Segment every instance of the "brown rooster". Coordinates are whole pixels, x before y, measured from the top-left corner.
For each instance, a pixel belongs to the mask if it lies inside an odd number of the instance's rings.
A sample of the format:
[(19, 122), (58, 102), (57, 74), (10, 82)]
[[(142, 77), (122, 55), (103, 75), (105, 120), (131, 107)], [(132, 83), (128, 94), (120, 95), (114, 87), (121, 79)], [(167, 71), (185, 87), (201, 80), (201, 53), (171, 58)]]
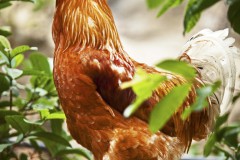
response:
[(80, 144), (88, 149), (93, 153), (96, 160), (133, 160), (178, 159), (189, 147), (192, 140), (199, 140), (205, 138), (210, 132), (215, 119), (219, 112), (219, 105), (209, 101), (209, 107), (200, 112), (194, 112), (185, 122), (181, 118), (181, 114), (185, 108), (194, 102), (196, 95), (196, 89), (203, 85), (199, 79), (196, 79), (192, 90), (182, 106), (172, 117), (161, 131), (153, 135), (148, 129), (147, 121), (152, 108), (175, 86), (184, 83), (184, 79), (177, 76), (171, 75), (171, 78), (159, 87), (148, 100), (141, 105), (141, 106), (131, 118), (125, 119), (122, 114), (126, 107), (133, 102), (136, 96), (132, 89), (121, 90), (120, 85), (124, 82), (131, 80), (133, 78), (136, 68), (139, 67), (149, 73), (170, 74), (156, 71), (155, 69), (144, 64), (140, 64), (129, 57), (123, 48), (117, 31), (111, 11), (107, 4), (106, 0), (57, 0), (53, 26), (53, 38), (55, 43), (54, 64), (54, 79), (62, 107), (66, 115), (69, 130), (74, 139)]

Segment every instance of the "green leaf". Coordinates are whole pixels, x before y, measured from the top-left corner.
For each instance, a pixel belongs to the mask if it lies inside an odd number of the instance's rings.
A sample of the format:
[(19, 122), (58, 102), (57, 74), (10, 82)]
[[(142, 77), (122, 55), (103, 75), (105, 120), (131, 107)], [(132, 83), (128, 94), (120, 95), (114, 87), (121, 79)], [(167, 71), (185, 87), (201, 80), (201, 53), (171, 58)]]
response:
[(20, 109), (22, 109), (22, 106), (23, 108), (26, 103), (27, 103), (26, 100), (23, 99), (19, 97), (15, 99), (13, 103), (13, 105), (19, 108)]
[(30, 47), (26, 45), (21, 45), (23, 46), (19, 46), (15, 48), (11, 51), (11, 54), (12, 58), (18, 55), (19, 54), (21, 54), (27, 51), (31, 50), (31, 48)]
[(193, 8), (191, 8), (193, 4), (194, 4), (198, 1), (196, 0), (189, 0), (186, 10), (184, 18), (184, 32), (183, 34), (190, 32), (195, 25), (196, 25), (199, 20), (201, 16), (201, 12), (193, 14), (191, 10)]
[(186, 110), (185, 109), (183, 113), (181, 117), (184, 121), (192, 112), (196, 111), (200, 111), (206, 107), (208, 107), (207, 97), (208, 98), (210, 96), (220, 87), (221, 83), (222, 82), (218, 81), (214, 83), (215, 84), (205, 86), (199, 89), (197, 89), (197, 98), (195, 102), (191, 107)]
[(6, 61), (2, 59), (1, 60), (1, 55), (0, 58), (0, 67), (6, 64)]
[(10, 2), (2, 1), (4, 2), (0, 2), (0, 10), (4, 8), (8, 7), (12, 5)]
[(10, 146), (14, 145), (10, 143), (8, 144), (0, 144), (0, 153), (4, 151), (3, 150)]
[(47, 57), (46, 57), (38, 52), (33, 52), (35, 53), (30, 54), (29, 58), (33, 67), (33, 69), (40, 71), (44, 71), (46, 74), (51, 75), (51, 71), (49, 63)]
[(1, 64), (5, 64), (5, 63), (9, 64), (9, 60), (7, 54), (6, 55), (3, 47), (3, 45), (2, 47), (0, 43), (0, 56)]
[[(42, 97), (44, 98), (41, 98), (34, 103), (32, 107), (34, 107), (32, 108), (39, 111), (43, 110), (47, 110), (54, 109), (55, 103), (56, 103), (55, 99), (50, 99), (52, 100)], [(46, 95), (44, 92), (44, 90), (41, 91), (44, 93), (41, 93), (43, 94), (39, 93), (40, 97), (42, 94), (43, 96)], [(40, 90), (37, 90), (37, 92), (40, 92)]]
[(19, 66), (23, 61), (24, 60), (24, 56), (22, 54), (18, 54), (18, 55), (14, 57), (15, 58), (11, 60), (11, 64), (13, 68), (15, 68)]
[(57, 157), (66, 156), (64, 155), (73, 154), (77, 154), (82, 156), (88, 159), (89, 160), (93, 159), (92, 158), (90, 154), (90, 153), (83, 149), (64, 149), (66, 150), (61, 150), (57, 153), (56, 154)]
[(53, 119), (49, 122), (51, 122), (51, 129), (53, 133), (60, 135), (62, 135), (63, 131), (64, 133), (63, 126), (64, 120), (60, 119)]
[(28, 160), (28, 156), (27, 155), (22, 153), (20, 156), (20, 160)]
[(66, 117), (64, 113), (62, 112), (56, 112), (58, 113), (53, 113), (46, 116), (47, 121), (48, 120), (53, 119), (66, 119)]
[(19, 115), (15, 115), (13, 116), (6, 116), (5, 119), (8, 124), (9, 124), (15, 129), (21, 133), (25, 134), (29, 132), (30, 132), (30, 131), (32, 127), (32, 125), (28, 124), (24, 121), (24, 116)]
[(23, 75), (36, 76), (49, 76), (45, 74), (44, 71), (42, 71), (31, 69), (26, 69), (28, 70), (23, 70)]
[(0, 43), (4, 48), (9, 49), (11, 50), (11, 46), (9, 41), (8, 40), (8, 39), (3, 36), (0, 35)]
[(216, 144), (215, 147), (217, 150), (217, 151), (221, 153), (221, 151), (224, 155), (226, 159), (227, 160), (229, 159), (234, 160), (238, 160), (238, 158), (236, 159), (233, 157), (232, 152), (231, 153), (228, 149), (227, 151), (226, 149), (221, 147), (220, 145)]
[(22, 76), (23, 72), (23, 71), (19, 69), (7, 68), (6, 70), (8, 75), (13, 79), (16, 79)]
[(240, 93), (237, 94), (237, 95), (233, 97), (233, 103), (235, 103), (239, 98), (240, 100)]
[(231, 3), (230, 0), (228, 0), (228, 1), (230, 5), (228, 11), (228, 20), (230, 21), (231, 25), (235, 32), (239, 33), (240, 35), (240, 1), (238, 0), (231, 0)]
[(5, 139), (3, 138), (9, 137), (9, 136), (10, 132), (9, 134), (10, 129), (8, 124), (5, 123), (4, 125), (3, 122), (0, 122), (0, 131), (1, 135), (0, 133), (0, 139)]
[(188, 32), (195, 26), (199, 19), (202, 11), (208, 8), (216, 3), (221, 0), (189, 0), (189, 3), (188, 3), (184, 18), (184, 35), (187, 31)]
[(204, 155), (205, 157), (209, 156), (217, 140), (216, 141), (216, 136), (213, 132), (213, 134), (211, 134), (206, 143), (204, 149)]
[(8, 78), (5, 76), (1, 74), (0, 75), (0, 85), (1, 83), (0, 88), (0, 97), (1, 95), (4, 91), (5, 91), (9, 90), (10, 86), (10, 82)]
[(160, 130), (175, 112), (183, 103), (189, 93), (191, 86), (190, 84), (183, 84), (183, 85), (175, 87), (161, 100), (160, 101), (153, 109), (152, 113), (151, 111), (149, 126), (150, 130), (154, 133)]
[(224, 124), (227, 120), (229, 116), (229, 113), (227, 113), (217, 118), (214, 129), (216, 130), (220, 128), (222, 124)]
[(223, 137), (232, 136), (236, 134), (239, 134), (240, 132), (240, 124), (231, 124), (231, 125), (223, 127), (222, 129), (221, 127), (221, 130), (217, 132), (217, 136), (219, 137)]
[(12, 111), (8, 110), (0, 109), (0, 117), (2, 117), (10, 115), (20, 115), (20, 113), (16, 111)]
[(25, 119), (24, 118), (24, 122), (27, 122), (25, 123), (38, 126), (42, 126), (43, 125), (45, 121), (43, 120), (32, 121)]
[(39, 110), (41, 117), (41, 119), (46, 119), (47, 116), (51, 114), (50, 113), (49, 109), (41, 109)]
[(195, 26), (199, 20), (201, 16), (201, 14), (199, 13), (194, 15), (193, 15), (190, 17), (186, 17), (185, 15), (184, 22), (184, 30), (183, 34), (185, 35), (185, 34), (190, 32)]
[(164, 81), (166, 80), (166, 77), (162, 76), (159, 74), (151, 74), (147, 73), (141, 69), (137, 69), (135, 74), (133, 80), (122, 84), (121, 87), (123, 89), (130, 87), (132, 87), (137, 97), (134, 103), (127, 107), (124, 112), (124, 116), (127, 117), (131, 116), (138, 108), (141, 104), (151, 96), (153, 91)]
[(155, 8), (159, 6), (164, 2), (166, 1), (164, 0), (147, 0), (147, 4), (150, 9), (151, 9)]
[(174, 73), (178, 74), (184, 77), (186, 80), (191, 81), (195, 78), (196, 74), (196, 70), (191, 66), (187, 63), (182, 61), (174, 60), (166, 60), (162, 62), (158, 64), (157, 63), (157, 67), (161, 68), (165, 70), (170, 71)]
[(165, 13), (168, 9), (172, 7), (176, 7), (180, 5), (183, 1), (184, 0), (169, 0), (165, 1), (165, 2), (162, 7), (157, 16), (158, 17), (159, 17)]
[(5, 36), (6, 37), (11, 35), (12, 33), (11, 32), (11, 28), (8, 26), (1, 26), (0, 29), (0, 35)]
[(37, 138), (37, 139), (49, 141), (59, 144), (60, 144), (67, 147), (71, 147), (71, 144), (68, 142), (69, 141), (60, 136), (56, 134), (48, 132), (37, 132), (32, 134), (29, 136), (33, 136)]
[(20, 142), (24, 137), (23, 134), (19, 134), (21, 135), (18, 135), (17, 139), (14, 143), (0, 144), (0, 153), (5, 149), (8, 147)]
[(230, 147), (232, 147), (237, 148), (239, 143), (238, 140), (238, 135), (240, 132), (240, 128), (237, 128), (233, 131), (231, 132), (235, 132), (230, 134), (232, 135), (226, 135), (224, 138), (224, 142)]
[(0, 112), (0, 124), (2, 124), (6, 123), (5, 118), (7, 116), (16, 115), (20, 115), (20, 113), (19, 112), (7, 110), (1, 109)]

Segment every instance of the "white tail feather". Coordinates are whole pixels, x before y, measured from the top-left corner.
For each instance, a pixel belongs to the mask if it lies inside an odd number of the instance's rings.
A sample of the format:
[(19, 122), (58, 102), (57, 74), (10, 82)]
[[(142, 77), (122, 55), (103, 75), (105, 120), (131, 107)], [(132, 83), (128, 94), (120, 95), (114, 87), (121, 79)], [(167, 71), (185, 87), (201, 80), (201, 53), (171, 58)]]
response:
[(193, 65), (198, 68), (200, 73), (201, 73), (202, 79), (205, 83), (211, 83), (221, 79), (222, 85), (216, 94), (217, 99), (220, 104), (221, 112), (223, 113), (230, 109), (228, 107), (231, 102), (235, 86), (235, 81), (237, 74), (240, 70), (240, 66), (239, 64), (236, 72), (236, 59), (240, 60), (240, 56), (239, 51), (233, 44), (236, 40), (233, 38), (228, 38), (229, 30), (227, 29), (221, 30), (214, 32), (209, 29), (206, 29), (201, 31), (192, 37), (185, 45), (183, 49), (183, 53), (187, 54), (190, 58)]

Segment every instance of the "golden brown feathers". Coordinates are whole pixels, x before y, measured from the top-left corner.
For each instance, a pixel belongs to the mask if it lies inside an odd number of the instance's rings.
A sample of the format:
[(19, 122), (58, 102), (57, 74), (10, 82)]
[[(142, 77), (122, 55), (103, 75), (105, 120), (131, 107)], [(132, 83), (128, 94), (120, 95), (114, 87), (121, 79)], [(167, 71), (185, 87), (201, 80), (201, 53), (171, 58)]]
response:
[(121, 114), (127, 106), (134, 101), (135, 95), (132, 89), (120, 90), (120, 83), (131, 80), (135, 73), (136, 67), (139, 67), (150, 73), (168, 74), (167, 73), (159, 72), (145, 64), (141, 64), (131, 59), (123, 50), (114, 22), (111, 12), (105, 0), (69, 0), (64, 1), (58, 0), (53, 25), (53, 38), (56, 46), (54, 56), (54, 78), (60, 101), (67, 118), (67, 122), (70, 133), (77, 142), (92, 151), (96, 159), (125, 160), (135, 159), (140, 160), (175, 159), (180, 157), (184, 150), (188, 149), (193, 139), (199, 140), (205, 138), (209, 132), (215, 117), (218, 113), (214, 111), (213, 105), (203, 111), (193, 113), (185, 122), (181, 118), (181, 114), (183, 110), (194, 102), (196, 95), (196, 89), (202, 85), (200, 81), (196, 80), (191, 92), (180, 109), (176, 112), (162, 130), (152, 135), (148, 129), (147, 123), (150, 112), (157, 102), (163, 97), (175, 86), (184, 83), (184, 80), (178, 76), (172, 75), (172, 79), (167, 81), (159, 87), (147, 101), (146, 100), (132, 118), (126, 119)]

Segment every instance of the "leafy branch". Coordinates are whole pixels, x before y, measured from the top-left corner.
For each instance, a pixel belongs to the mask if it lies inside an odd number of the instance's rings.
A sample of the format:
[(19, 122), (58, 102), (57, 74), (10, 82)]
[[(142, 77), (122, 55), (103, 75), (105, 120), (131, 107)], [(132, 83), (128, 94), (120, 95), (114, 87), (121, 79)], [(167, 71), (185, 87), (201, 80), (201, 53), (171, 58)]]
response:
[[(73, 154), (76, 156), (82, 156), (91, 159), (91, 157), (89, 153), (82, 149), (75, 149), (73, 150), (69, 142), (71, 138), (63, 128), (63, 121), (65, 117), (64, 113), (61, 111), (56, 90), (54, 84), (51, 70), (48, 58), (36, 51), (37, 48), (24, 45), (12, 49), (12, 48), (7, 38), (0, 36), (0, 60), (1, 64), (0, 75), (0, 130), (0, 159), (4, 159), (12, 157), (19, 158), (15, 153), (14, 148), (27, 143), (34, 149), (40, 148), (41, 144), (44, 144), (45, 149), (47, 149), (52, 158), (60, 158), (69, 159), (68, 155)], [(29, 79), (29, 82), (25, 84), (19, 84), (19, 78), (25, 78)], [(50, 124), (50, 128), (46, 129), (46, 124)], [(28, 53), (28, 58), (24, 57)], [(12, 141), (12, 139), (16, 139), (16, 141)], [(29, 113), (35, 113), (33, 114), (27, 114)]]
[[(186, 7), (185, 6), (184, 24), (184, 29), (183, 34), (190, 32), (192, 30), (199, 20), (203, 11), (213, 6), (217, 3), (221, 1), (219, 0), (188, 0)], [(240, 35), (240, 1), (238, 0), (224, 0), (226, 4), (227, 6), (228, 4), (227, 18), (235, 32), (239, 33)], [(147, 4), (150, 9), (161, 8), (157, 15), (157, 17), (159, 17), (169, 10), (171, 8), (177, 7), (187, 1), (187, 0), (147, 0)]]

